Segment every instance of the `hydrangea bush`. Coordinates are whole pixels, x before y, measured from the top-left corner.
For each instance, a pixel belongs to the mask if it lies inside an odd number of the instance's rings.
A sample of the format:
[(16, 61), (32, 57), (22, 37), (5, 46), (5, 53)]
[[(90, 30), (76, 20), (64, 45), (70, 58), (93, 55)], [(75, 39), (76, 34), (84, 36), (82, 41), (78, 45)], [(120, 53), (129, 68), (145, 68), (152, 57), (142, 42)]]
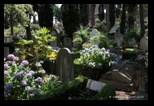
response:
[[(80, 57), (75, 60), (77, 64), (78, 64), (82, 65), (83, 69), (83, 71), (84, 69), (86, 73), (84, 74), (88, 74), (89, 71), (91, 71), (101, 72), (100, 74), (104, 73), (113, 65), (117, 64), (118, 60), (117, 55), (114, 53), (110, 53), (110, 50), (109, 49), (105, 49), (103, 46), (103, 48), (99, 48), (98, 45), (92, 45), (91, 47), (87, 48), (83, 48), (83, 49), (80, 54)], [(89, 70), (88, 73), (87, 70)]]
[(14, 56), (13, 54), (9, 54), (7, 57), (7, 58), (8, 59), (4, 58), (4, 99), (7, 100), (28, 100), (40, 95), (44, 94), (46, 89), (45, 86), (45, 81), (40, 77), (36, 77), (35, 79), (34, 75), (37, 73), (30, 69), (29, 62), (27, 60), (23, 60), (20, 62), (18, 57)]

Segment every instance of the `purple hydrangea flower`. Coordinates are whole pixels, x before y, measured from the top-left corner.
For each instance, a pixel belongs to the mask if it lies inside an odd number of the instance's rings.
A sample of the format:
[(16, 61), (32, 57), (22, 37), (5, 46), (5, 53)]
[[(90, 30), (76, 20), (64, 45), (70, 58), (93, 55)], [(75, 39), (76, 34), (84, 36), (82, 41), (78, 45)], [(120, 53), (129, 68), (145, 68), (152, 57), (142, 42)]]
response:
[(26, 60), (23, 60), (22, 63), (22, 64), (26, 66), (30, 63)]
[(9, 68), (8, 64), (4, 64), (4, 69), (8, 69)]
[(14, 57), (13, 59), (14, 61), (18, 61), (20, 59), (18, 57)]
[(94, 48), (98, 48), (98, 45), (94, 45)]
[(33, 75), (36, 73), (32, 70), (28, 72), (31, 73)]
[(34, 80), (37, 82), (41, 82), (42, 80), (42, 78), (40, 77), (36, 77), (38, 78)]
[(8, 76), (9, 72), (8, 71), (4, 71), (4, 76)]
[(12, 59), (13, 60), (15, 56), (13, 54), (9, 54), (7, 57), (8, 59)]
[(102, 65), (102, 63), (98, 63), (98, 67), (101, 67)]
[(25, 80), (21, 81), (21, 85), (24, 86), (28, 85), (27, 84), (27, 82), (28, 81)]
[(27, 73), (23, 70), (19, 73), (22, 75), (26, 74)]
[(90, 68), (92, 66), (92, 62), (89, 62), (88, 65)]
[(6, 90), (11, 90), (13, 88), (13, 84), (12, 83), (8, 83), (7, 85), (6, 83)]
[(31, 87), (27, 90), (31, 93), (35, 90), (33, 89), (35, 88)]
[(17, 75), (16, 73), (14, 77), (18, 79), (20, 79), (22, 75), (20, 74), (22, 73), (17, 73)]
[(82, 53), (85, 53), (85, 50), (82, 50)]
[(105, 50), (109, 52), (110, 52), (110, 49)]
[(32, 77), (32, 73), (28, 73), (27, 75), (28, 77)]
[(117, 57), (117, 54), (113, 53), (110, 53), (111, 56), (115, 58)]
[(6, 58), (4, 58), (4, 63), (6, 60)]

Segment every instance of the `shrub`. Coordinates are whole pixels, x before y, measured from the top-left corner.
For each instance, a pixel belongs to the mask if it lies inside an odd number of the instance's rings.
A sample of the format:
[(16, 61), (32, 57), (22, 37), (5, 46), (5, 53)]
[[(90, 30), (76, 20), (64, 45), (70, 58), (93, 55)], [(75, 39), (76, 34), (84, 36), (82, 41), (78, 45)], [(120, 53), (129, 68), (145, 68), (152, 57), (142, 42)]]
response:
[(78, 68), (78, 70), (74, 69), (77, 71), (81, 71), (79, 73), (83, 75), (87, 76), (93, 79), (98, 79), (102, 73), (105, 73), (111, 66), (114, 60), (115, 62), (116, 58), (116, 57), (111, 54), (110, 53), (108, 48), (107, 50), (104, 48), (99, 48), (98, 45), (94, 45), (88, 48), (85, 48), (81, 51), (80, 56), (79, 58), (75, 59), (75, 61), (74, 61), (76, 65), (75, 68)]
[(45, 93), (45, 94), (40, 97), (36, 98), (42, 100), (68, 100), (69, 97), (76, 96), (85, 88), (87, 82), (87, 78), (83, 76), (78, 76), (73, 80), (69, 81), (65, 83), (59, 82), (58, 80), (56, 81), (48, 82), (47, 87), (49, 90), (49, 91)]
[[(80, 25), (80, 27), (78, 28), (76, 32), (74, 32), (74, 34), (76, 37), (74, 40), (74, 42), (78, 42), (77, 41), (81, 43), (82, 44), (88, 41), (89, 37), (88, 34), (89, 36), (89, 30), (87, 28), (83, 28), (85, 27)], [(81, 39), (82, 39), (82, 40), (81, 41)]]
[(115, 98), (114, 99), (115, 95), (115, 89), (112, 87), (107, 85), (99, 91), (93, 98), (95, 100), (114, 100)]
[(109, 45), (109, 39), (108, 39), (106, 34), (104, 33), (102, 33), (96, 36), (92, 36), (94, 37), (90, 38), (90, 42), (94, 43), (92, 44), (96, 44), (100, 47), (104, 47), (107, 48), (111, 47)]
[(31, 24), (30, 26), (31, 30), (35, 30), (33, 31), (38, 30), (42, 27), (40, 27), (39, 24)]
[(47, 83), (43, 80), (43, 76), (41, 77), (37, 76), (37, 72), (35, 72), (32, 70), (31, 69), (28, 61), (27, 60), (23, 60), (20, 62), (18, 57), (14, 56), (13, 54), (9, 54), (7, 57), (7, 61), (4, 57), (4, 99), (7, 100), (27, 100), (35, 98), (38, 96), (40, 96), (46, 92), (48, 90), (44, 87), (46, 84)]
[(98, 23), (98, 25), (96, 27), (97, 30), (104, 33), (108, 33), (109, 32), (109, 28), (104, 24), (106, 23), (100, 22), (102, 23)]

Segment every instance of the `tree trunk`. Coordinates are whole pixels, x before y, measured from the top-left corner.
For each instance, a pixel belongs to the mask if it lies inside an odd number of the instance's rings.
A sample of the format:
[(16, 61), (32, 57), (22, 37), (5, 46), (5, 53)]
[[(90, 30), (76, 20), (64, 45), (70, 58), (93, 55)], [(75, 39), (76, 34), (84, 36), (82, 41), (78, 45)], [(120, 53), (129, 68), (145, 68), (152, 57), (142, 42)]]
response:
[(32, 38), (30, 28), (30, 24), (28, 24), (28, 26), (26, 28), (27, 40), (31, 40)]
[(134, 29), (134, 24), (136, 12), (137, 6), (137, 4), (129, 4), (128, 7), (128, 18), (129, 26), (129, 30)]
[(104, 17), (104, 4), (100, 4), (99, 7), (99, 18), (101, 22), (103, 21)]
[(115, 4), (110, 4), (109, 7), (109, 15), (110, 27), (111, 28), (114, 26), (115, 22)]
[(11, 18), (13, 18), (12, 14), (12, 10), (11, 9), (10, 16), (10, 23), (11, 33), (12, 37), (14, 33), (13, 30), (13, 19)]
[(95, 14), (95, 4), (89, 4), (89, 26), (92, 27), (95, 25), (94, 12)]
[[(32, 40), (31, 32), (30, 27), (30, 22), (29, 22), (27, 27), (26, 28), (27, 40)], [(29, 15), (29, 19), (31, 20), (31, 15)]]
[(123, 4), (122, 14), (121, 18), (120, 29), (120, 33), (124, 35), (125, 33), (125, 27), (126, 15), (126, 4)]
[(81, 20), (80, 18), (81, 22), (79, 22), (83, 24), (83, 26), (86, 26), (88, 23), (88, 19), (87, 8), (87, 4), (80, 4), (80, 16)]
[(140, 17), (140, 22), (141, 32), (141, 36), (144, 36), (145, 32), (144, 19), (143, 8), (143, 4), (139, 4)]

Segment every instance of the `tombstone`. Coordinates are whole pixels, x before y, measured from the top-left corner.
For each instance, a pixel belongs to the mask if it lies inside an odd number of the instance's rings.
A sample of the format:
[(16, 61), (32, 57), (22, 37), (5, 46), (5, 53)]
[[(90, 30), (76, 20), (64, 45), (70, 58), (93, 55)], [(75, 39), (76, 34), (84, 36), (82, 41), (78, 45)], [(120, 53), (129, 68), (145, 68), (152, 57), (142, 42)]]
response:
[(117, 47), (119, 47), (119, 49), (122, 45), (123, 39), (123, 35), (121, 34), (115, 34), (115, 42), (117, 43)]
[(11, 41), (11, 38), (9, 36), (5, 36), (4, 39), (4, 43), (7, 43)]
[(148, 37), (145, 37), (145, 36), (140, 40), (140, 44), (139, 49), (144, 50), (148, 50)]
[(64, 82), (71, 80), (75, 79), (74, 78), (74, 70), (73, 57), (73, 53), (67, 48), (63, 48), (59, 50), (57, 58), (56, 69), (56, 75), (59, 76), (59, 79)]
[(8, 57), (6, 56), (10, 54), (9, 47), (4, 47), (4, 57)]
[(116, 25), (114, 25), (109, 32), (109, 34), (116, 33)]
[(90, 79), (89, 78), (86, 86), (86, 88), (96, 91), (100, 91), (105, 85), (106, 87), (106, 84), (101, 82)]
[(131, 91), (131, 86), (130, 86), (132, 78), (136, 71), (135, 67), (136, 65), (132, 62), (128, 61), (130, 60), (126, 60), (116, 65), (110, 69), (110, 71), (102, 75), (100, 80), (99, 81), (106, 83), (108, 85), (110, 85), (116, 88), (117, 89), (124, 89), (130, 91)]
[(50, 44), (53, 48), (59, 47), (60, 43), (60, 31), (59, 30), (55, 28), (54, 30), (53, 28), (51, 34), (54, 36), (56, 36), (56, 38), (53, 42), (52, 40)]
[(65, 37), (63, 40), (64, 44), (64, 47), (67, 47), (71, 52), (72, 50), (72, 42), (71, 38)]
[(101, 33), (96, 29), (95, 28), (91, 30), (93, 31), (90, 32), (90, 37), (96, 36)]
[(128, 40), (128, 42), (129, 46), (132, 47), (136, 44), (136, 41), (134, 37)]

